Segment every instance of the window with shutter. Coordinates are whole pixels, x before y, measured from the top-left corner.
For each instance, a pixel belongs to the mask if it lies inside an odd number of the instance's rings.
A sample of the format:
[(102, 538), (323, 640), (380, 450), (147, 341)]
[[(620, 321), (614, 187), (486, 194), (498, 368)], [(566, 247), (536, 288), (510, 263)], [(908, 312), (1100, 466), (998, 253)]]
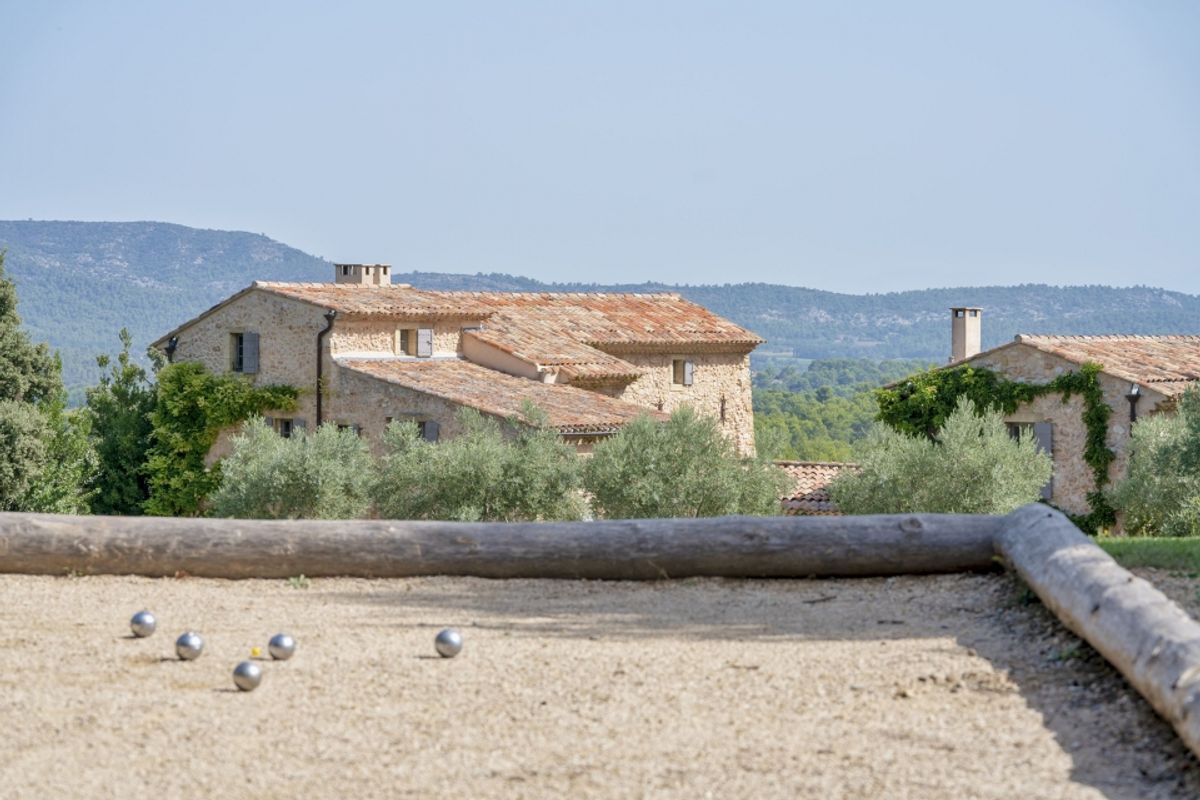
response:
[(416, 356), (424, 358), (431, 357), (433, 353), (433, 330), (429, 328), (417, 329), (417, 347)]
[(255, 374), (259, 372), (259, 334), (254, 332), (246, 332), (242, 334), (243, 347), (242, 348), (243, 353), (242, 358), (242, 372), (248, 374)]
[(672, 375), (673, 383), (678, 385), (689, 386), (693, 385), (694, 373), (694, 362), (684, 359), (674, 359), (672, 362)]
[(397, 342), (396, 351), (398, 355), (415, 355), (415, 331), (408, 329), (400, 329), (397, 333)]
[(437, 442), (439, 438), (440, 426), (436, 421), (430, 420), (417, 422), (420, 436), (425, 440), (431, 442)]

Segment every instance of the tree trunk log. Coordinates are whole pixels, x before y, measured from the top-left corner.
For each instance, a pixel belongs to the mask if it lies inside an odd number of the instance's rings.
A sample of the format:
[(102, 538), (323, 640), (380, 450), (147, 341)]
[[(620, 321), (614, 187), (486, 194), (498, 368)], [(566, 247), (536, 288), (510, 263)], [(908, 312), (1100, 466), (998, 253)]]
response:
[(1009, 514), (996, 539), (997, 552), (1011, 565), (1065, 625), (1104, 655), (1174, 728), (1193, 752), (1200, 756), (1200, 625), (1149, 583), (1134, 576), (1120, 566), (1061, 513), (1036, 503)]
[(952, 572), (988, 569), (994, 565), (993, 537), (1001, 518), (963, 515), (913, 515), (842, 517), (744, 517), (544, 523), (466, 523), (406, 521), (267, 521), (133, 517), (93, 517), (0, 513), (0, 572), (43, 574), (129, 574), (167, 577), (181, 572), (200, 577), (237, 578), (277, 578), (297, 575), (379, 577), (450, 575), (508, 578), (660, 579), (695, 576), (762, 577), (854, 576)]

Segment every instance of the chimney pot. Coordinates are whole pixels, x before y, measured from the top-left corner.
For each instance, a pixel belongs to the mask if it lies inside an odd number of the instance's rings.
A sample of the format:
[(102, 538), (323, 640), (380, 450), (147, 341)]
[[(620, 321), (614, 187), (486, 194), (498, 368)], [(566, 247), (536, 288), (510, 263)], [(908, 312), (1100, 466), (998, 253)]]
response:
[(335, 283), (368, 286), (391, 286), (390, 265), (386, 264), (335, 264)]
[(981, 352), (981, 327), (982, 307), (952, 307), (951, 348), (950, 363), (956, 363), (968, 359)]

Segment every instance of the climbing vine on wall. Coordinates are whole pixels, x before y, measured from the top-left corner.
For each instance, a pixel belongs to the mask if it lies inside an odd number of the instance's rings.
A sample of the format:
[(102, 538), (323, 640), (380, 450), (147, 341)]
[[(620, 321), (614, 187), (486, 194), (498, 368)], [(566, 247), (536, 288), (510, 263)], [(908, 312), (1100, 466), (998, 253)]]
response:
[(191, 516), (200, 513), (204, 499), (220, 484), (219, 464), (210, 469), (205, 466), (205, 458), (222, 429), (268, 410), (294, 410), (298, 394), (297, 388), (281, 385), (256, 387), (241, 377), (214, 375), (198, 363), (184, 362), (165, 367), (159, 373), (155, 405), (149, 416), (152, 426), (151, 442), (145, 466), (150, 494), (144, 506), (148, 514), (166, 516)]
[(1076, 372), (1065, 373), (1044, 384), (1023, 383), (1009, 380), (988, 369), (969, 366), (931, 370), (916, 374), (903, 382), (876, 391), (879, 408), (878, 419), (901, 432), (934, 438), (962, 395), (969, 397), (981, 411), (990, 407), (1009, 415), (1022, 405), (1044, 395), (1059, 394), (1065, 404), (1073, 395), (1079, 395), (1084, 401), (1083, 419), (1086, 435), (1083, 459), (1093, 471), (1096, 488), (1087, 495), (1090, 511), (1084, 515), (1073, 515), (1072, 519), (1082, 529), (1093, 533), (1115, 523), (1115, 511), (1103, 491), (1109, 480), (1108, 470), (1116, 455), (1107, 445), (1106, 440), (1111, 409), (1104, 400), (1099, 378), (1100, 364), (1086, 363)]

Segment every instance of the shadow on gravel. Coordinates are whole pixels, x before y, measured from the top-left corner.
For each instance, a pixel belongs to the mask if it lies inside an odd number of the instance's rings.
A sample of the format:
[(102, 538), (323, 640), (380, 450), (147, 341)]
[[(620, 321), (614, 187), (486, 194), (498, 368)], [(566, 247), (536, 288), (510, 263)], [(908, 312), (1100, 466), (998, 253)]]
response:
[[(1027, 706), (1038, 713), (1072, 763), (1071, 780), (1094, 788), (1112, 800), (1170, 800), (1200, 797), (1200, 765), (1171, 729), (1100, 655), (1068, 631), (1022, 585), (1006, 574), (991, 574), (827, 580), (769, 580), (685, 579), (671, 582), (525, 581), (417, 579), (401, 583), (406, 590), (365, 594), (321, 594), (324, 599), (383, 610), (392, 607), (419, 613), (428, 608), (431, 629), (448, 623), (528, 637), (631, 641), (661, 637), (755, 641), (929, 639), (930, 653), (961, 648), (987, 660), (1010, 680), (970, 674), (929, 676), (918, 685), (897, 688), (897, 698), (906, 692), (1017, 691)], [(447, 608), (459, 613), (459, 620), (444, 620)], [(521, 583), (523, 591), (508, 591), (513, 583)]]

